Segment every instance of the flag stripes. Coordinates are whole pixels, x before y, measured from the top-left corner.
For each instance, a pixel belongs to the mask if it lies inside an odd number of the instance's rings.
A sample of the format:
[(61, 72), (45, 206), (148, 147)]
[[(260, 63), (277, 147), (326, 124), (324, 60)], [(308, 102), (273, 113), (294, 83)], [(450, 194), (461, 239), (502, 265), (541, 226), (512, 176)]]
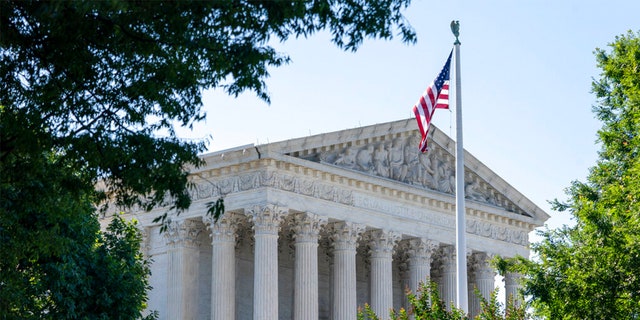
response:
[(425, 152), (428, 150), (427, 145), (427, 137), (432, 117), (436, 109), (440, 108), (445, 109), (449, 109), (449, 90), (450, 68), (451, 57), (453, 52), (451, 52), (443, 68), (437, 77), (427, 88), (422, 95), (417, 103), (413, 107), (413, 111), (415, 115), (422, 138), (419, 146), (420, 152)]

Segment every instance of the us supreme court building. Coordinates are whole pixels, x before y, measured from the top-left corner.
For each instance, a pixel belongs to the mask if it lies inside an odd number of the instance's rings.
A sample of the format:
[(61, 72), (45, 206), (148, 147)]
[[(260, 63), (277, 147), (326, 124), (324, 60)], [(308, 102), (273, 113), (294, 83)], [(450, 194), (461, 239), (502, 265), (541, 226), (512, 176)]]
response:
[[(203, 155), (206, 165), (191, 171), (193, 205), (189, 210), (171, 218), (168, 230), (162, 233), (152, 220), (164, 212), (165, 208), (150, 212), (132, 210), (125, 216), (138, 219), (144, 237), (143, 253), (152, 260), (151, 290), (148, 308), (159, 312), (160, 319), (336, 319), (356, 320), (357, 307), (368, 303), (385, 320), (391, 308), (406, 307), (405, 288), (416, 291), (420, 282), (435, 281), (445, 302), (455, 301), (456, 280), (455, 261), (455, 142), (437, 128), (431, 128), (428, 153), (419, 154), (420, 135), (414, 119), (403, 120), (255, 146), (249, 145)], [(506, 295), (516, 295), (519, 275), (506, 273), (503, 284), (495, 280), (496, 272), (488, 262), (496, 255), (505, 257), (528, 256), (529, 232), (543, 224), (550, 216), (470, 154), (465, 153), (466, 222), (469, 300), (470, 314), (478, 314), (479, 303), (473, 291), (476, 287), (485, 298), (498, 286), (503, 286)], [(206, 203), (224, 197), (225, 214), (215, 223), (208, 216)]]

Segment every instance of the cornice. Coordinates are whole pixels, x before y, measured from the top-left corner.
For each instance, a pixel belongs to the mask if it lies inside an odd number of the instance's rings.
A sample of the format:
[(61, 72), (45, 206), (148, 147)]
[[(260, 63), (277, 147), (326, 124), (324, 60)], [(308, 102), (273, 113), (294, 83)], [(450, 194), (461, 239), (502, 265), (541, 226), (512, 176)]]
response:
[[(318, 159), (309, 161), (323, 152), (339, 153), (350, 148), (361, 148), (370, 144), (391, 143), (396, 139), (408, 139), (417, 135), (413, 119), (406, 119), (392, 122), (299, 138), (257, 146), (248, 145), (208, 154), (203, 156), (207, 164), (204, 168), (193, 172), (206, 172), (210, 170), (221, 169), (218, 174), (236, 173), (257, 168), (255, 160), (271, 159), (282, 160), (286, 157), (294, 158), (300, 160), (285, 159), (286, 163), (297, 164), (311, 171), (318, 170), (323, 175), (329, 175), (331, 182), (345, 180), (349, 186), (363, 184), (365, 189), (368, 188), (385, 196), (398, 197), (411, 201), (417, 192), (416, 187), (387, 178), (366, 174), (374, 179), (361, 176), (352, 177), (344, 171), (358, 171), (356, 170), (342, 170), (338, 173), (330, 167), (340, 167), (332, 163), (323, 162)], [(469, 181), (484, 191), (481, 197), (495, 198), (492, 205), (522, 214), (530, 215), (533, 219), (532, 225), (541, 226), (550, 216), (465, 150), (465, 181)], [(449, 166), (453, 168), (455, 142), (440, 130), (434, 127), (430, 132), (432, 151), (439, 154), (439, 161), (449, 162)], [(439, 199), (438, 195), (447, 199), (447, 194), (429, 189), (429, 196)], [(467, 192), (467, 204), (478, 203), (468, 196), (471, 192)], [(321, 168), (315, 165), (321, 163)]]
[[(356, 171), (309, 161), (291, 156), (275, 154), (273, 158), (263, 158), (224, 167), (215, 168), (192, 174), (192, 180), (197, 186), (192, 193), (194, 200), (206, 199), (264, 187), (273, 188), (354, 206), (353, 193), (361, 194), (393, 201), (401, 201), (406, 205), (415, 206), (434, 211), (455, 214), (455, 196), (441, 192), (414, 187), (394, 180), (381, 178)], [(533, 218), (506, 211), (504, 208), (467, 199), (466, 212), (470, 221), (483, 221), (526, 230), (532, 230), (539, 225)], [(318, 192), (319, 186), (326, 189), (328, 195), (322, 196), (312, 192)]]

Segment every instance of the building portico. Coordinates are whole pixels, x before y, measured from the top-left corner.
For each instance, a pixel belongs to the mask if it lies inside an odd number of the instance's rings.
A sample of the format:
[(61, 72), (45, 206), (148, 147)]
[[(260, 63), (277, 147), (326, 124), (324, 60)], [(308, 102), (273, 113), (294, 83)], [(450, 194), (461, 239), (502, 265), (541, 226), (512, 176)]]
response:
[[(430, 151), (425, 154), (416, 153), (419, 136), (413, 119), (404, 120), (256, 146), (245, 146), (205, 155), (206, 166), (191, 171), (193, 205), (190, 210), (173, 217), (167, 232), (158, 234), (159, 226), (151, 221), (162, 212), (131, 212), (145, 229), (145, 254), (153, 258), (149, 309), (159, 311), (161, 319), (355, 319), (358, 306), (368, 303), (384, 319), (391, 309), (406, 306), (405, 287), (415, 292), (419, 283), (430, 279), (438, 284), (441, 296), (446, 301), (455, 301), (455, 209), (454, 142), (435, 127), (431, 130)], [(465, 167), (467, 253), (469, 290), (476, 288), (486, 298), (494, 289), (495, 272), (488, 263), (493, 256), (528, 256), (528, 232), (543, 224), (549, 216), (474, 157), (467, 153)], [(225, 214), (215, 223), (206, 214), (206, 203), (224, 197)], [(506, 294), (517, 294), (517, 275), (508, 275)], [(477, 297), (469, 294), (470, 313), (475, 314), (479, 309)]]

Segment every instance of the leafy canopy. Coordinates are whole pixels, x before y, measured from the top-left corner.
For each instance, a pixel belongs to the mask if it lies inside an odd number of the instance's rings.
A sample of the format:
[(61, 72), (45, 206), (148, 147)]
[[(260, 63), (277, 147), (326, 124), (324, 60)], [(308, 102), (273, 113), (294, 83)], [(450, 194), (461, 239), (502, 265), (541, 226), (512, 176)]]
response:
[(537, 314), (550, 319), (634, 319), (640, 317), (640, 246), (640, 162), (639, 156), (640, 145), (640, 33), (629, 32), (617, 37), (607, 50), (597, 49), (595, 53), (598, 66), (602, 71), (600, 78), (593, 81), (593, 91), (598, 99), (593, 109), (596, 116), (603, 124), (598, 133), (598, 140), (601, 144), (598, 161), (591, 169), (586, 182), (574, 182), (567, 190), (569, 200), (565, 203), (554, 201), (555, 209), (570, 212), (575, 222), (575, 226), (542, 232), (544, 239), (532, 248), (539, 258), (535, 263), (521, 259), (519, 267), (527, 276), (526, 291)]
[[(356, 50), (366, 37), (388, 39), (398, 36), (405, 42), (415, 42), (415, 34), (400, 12), (409, 5), (409, 0), (239, 1), (125, 1), (13, 1), (0, 1), (0, 258), (0, 314), (7, 318), (137, 318), (144, 307), (147, 271), (136, 249), (139, 243), (130, 226), (118, 225), (115, 231), (100, 233), (96, 209), (109, 202), (123, 208), (138, 206), (146, 210), (163, 205), (179, 213), (190, 206), (188, 170), (203, 163), (197, 155), (206, 149), (206, 141), (183, 141), (174, 133), (177, 126), (189, 127), (206, 117), (202, 109), (202, 91), (211, 88), (221, 88), (231, 95), (252, 91), (267, 102), (269, 98), (264, 81), (269, 69), (288, 62), (290, 57), (274, 50), (268, 43), (329, 30), (335, 45), (346, 50)], [(223, 212), (224, 204), (220, 199), (211, 203), (210, 212), (216, 216)]]
[(268, 75), (268, 69), (289, 62), (288, 56), (277, 52), (268, 44), (270, 40), (284, 41), (290, 37), (307, 36), (325, 28), (330, 31), (337, 46), (346, 50), (356, 50), (366, 37), (389, 39), (397, 32), (407, 42), (415, 42), (415, 35), (400, 12), (409, 4), (409, 0), (341, 1), (129, 1), (1, 1), (0, 9), (0, 102), (9, 118), (3, 126), (0, 157), (4, 158), (13, 153), (53, 150), (88, 170), (90, 179), (104, 181), (107, 195), (123, 206), (140, 205), (147, 209), (165, 204), (164, 199), (171, 198), (174, 209), (183, 210), (190, 206), (186, 168), (202, 164), (197, 154), (205, 150), (205, 142), (183, 141), (177, 138), (174, 129), (176, 125), (189, 127), (206, 117), (202, 110), (202, 90), (219, 86), (233, 96), (249, 89), (268, 102), (264, 80)]

